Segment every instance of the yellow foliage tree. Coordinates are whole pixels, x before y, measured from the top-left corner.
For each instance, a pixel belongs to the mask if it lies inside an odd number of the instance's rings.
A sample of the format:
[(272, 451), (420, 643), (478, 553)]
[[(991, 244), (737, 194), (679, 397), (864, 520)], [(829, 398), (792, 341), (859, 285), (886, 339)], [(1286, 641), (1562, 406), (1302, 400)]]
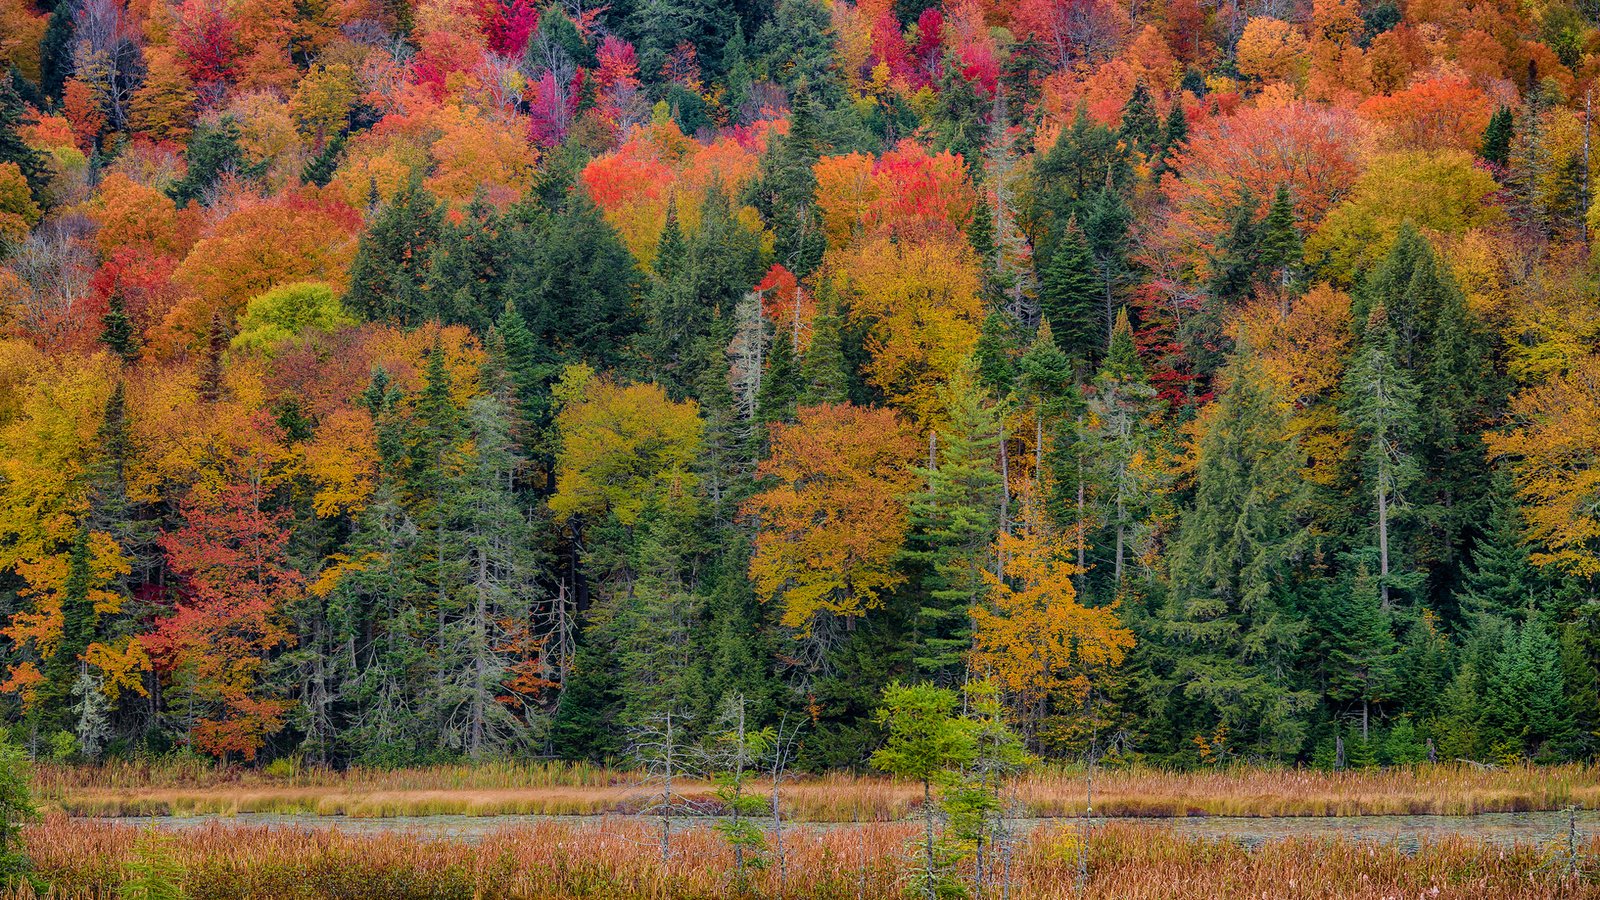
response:
[(907, 529), (906, 497), (917, 481), (912, 465), (918, 444), (894, 411), (843, 404), (801, 407), (793, 424), (774, 424), (771, 429), (772, 454), (759, 466), (758, 475), (771, 485), (747, 501), (742, 513), (760, 526), (749, 570), (760, 598), (783, 603), (781, 622), (808, 637), (821, 617), (843, 617), (849, 627), (855, 618), (880, 605), (882, 592), (905, 581), (896, 564)]
[(1500, 187), (1492, 176), (1476, 165), (1471, 154), (1458, 150), (1399, 152), (1378, 157), (1357, 181), (1349, 196), (1332, 209), (1306, 244), (1306, 257), (1347, 283), (1388, 253), (1402, 224), (1408, 221), (1432, 234), (1453, 235), (1495, 224), (1504, 216), (1499, 206), (1487, 201)]
[(1309, 63), (1308, 42), (1298, 27), (1282, 20), (1264, 16), (1250, 18), (1240, 37), (1236, 50), (1237, 68), (1241, 74), (1268, 82), (1280, 80), (1298, 82), (1303, 78)]
[(41, 210), (32, 197), (27, 182), (16, 162), (0, 163), (0, 244), (9, 241), (20, 241), (26, 238), (31, 228), (40, 220)]
[(1510, 400), (1512, 427), (1502, 432), (1485, 435), (1490, 456), (1510, 459), (1523, 509), (1528, 537), (1546, 549), (1530, 557), (1537, 565), (1550, 565), (1582, 578), (1600, 574), (1600, 356), (1590, 354), (1576, 360), (1569, 371), (1543, 384), (1522, 391)]
[(941, 411), (940, 389), (956, 374), (975, 347), (984, 315), (977, 261), (970, 244), (963, 237), (935, 238), (916, 243), (898, 242), (884, 234), (832, 256), (831, 269), (841, 297), (846, 298), (852, 319), (867, 328), (870, 359), (866, 377), (897, 406), (925, 425)]
[(698, 479), (690, 470), (702, 447), (703, 424), (694, 401), (672, 402), (657, 384), (618, 384), (595, 374), (585, 366), (568, 367), (556, 391), (563, 405), (556, 422), (560, 440), (557, 468), (557, 491), (548, 502), (558, 521), (565, 521), (576, 515), (597, 516), (609, 513), (624, 525), (634, 525), (651, 504), (686, 504), (694, 502)]
[(1023, 513), (1014, 531), (998, 534), (993, 550), (1004, 566), (1004, 573), (985, 572), (989, 603), (973, 608), (975, 669), (988, 675), (1025, 704), (1055, 699), (1071, 704), (1083, 701), (1095, 677), (1120, 664), (1135, 642), (1133, 634), (1117, 619), (1115, 603), (1091, 608), (1079, 603), (1072, 580), (1084, 570), (1069, 561), (1076, 542), (1051, 530), (1039, 499), (1030, 491), (1024, 494)]

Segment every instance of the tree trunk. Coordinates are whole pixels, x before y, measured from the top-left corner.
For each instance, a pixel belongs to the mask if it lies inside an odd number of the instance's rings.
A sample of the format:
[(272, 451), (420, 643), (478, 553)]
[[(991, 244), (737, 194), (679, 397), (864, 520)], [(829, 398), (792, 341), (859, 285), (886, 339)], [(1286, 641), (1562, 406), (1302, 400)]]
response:
[(935, 817), (931, 794), (931, 779), (924, 778), (925, 858), (925, 878), (924, 893), (928, 900), (938, 900), (934, 880), (935, 863), (934, 854)]
[(1388, 516), (1387, 494), (1384, 483), (1384, 476), (1381, 470), (1377, 482), (1378, 528), (1380, 563), (1380, 582), (1381, 606), (1387, 612), (1390, 608), (1389, 575)]

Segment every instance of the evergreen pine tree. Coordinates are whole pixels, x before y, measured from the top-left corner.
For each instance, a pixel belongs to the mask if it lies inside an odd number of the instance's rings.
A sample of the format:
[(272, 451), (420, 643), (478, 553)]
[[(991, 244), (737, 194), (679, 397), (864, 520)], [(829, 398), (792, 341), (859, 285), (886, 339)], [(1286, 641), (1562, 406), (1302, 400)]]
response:
[(1168, 114), (1160, 140), (1158, 170), (1158, 174), (1171, 171), (1172, 157), (1188, 143), (1188, 121), (1181, 102), (1174, 100)]
[(414, 175), (382, 209), (373, 223), (361, 236), (350, 274), (350, 288), (343, 301), (347, 308), (368, 320), (413, 326), (428, 321), (433, 311), (423, 292), (428, 275), (427, 268), (434, 247), (443, 232), (445, 209), (421, 184), (420, 177)]
[(1521, 626), (1505, 629), (1501, 647), (1495, 659), (1494, 675), (1486, 681), (1483, 712), (1483, 725), (1490, 752), (1504, 761), (1537, 757), (1549, 751), (1551, 742), (1563, 740), (1570, 725), (1566, 710), (1558, 644), (1536, 618), (1531, 618)]
[(980, 158), (987, 130), (985, 122), (990, 105), (989, 101), (980, 95), (978, 88), (965, 76), (961, 65), (947, 63), (943, 67), (933, 116), (935, 145), (939, 149), (949, 151), (972, 163)]
[(641, 290), (641, 276), (633, 258), (599, 210), (582, 190), (573, 190), (553, 212), (524, 202), (508, 214), (506, 298), (513, 301), (535, 339), (542, 361), (552, 366), (552, 374), (568, 363), (584, 362), (598, 369), (615, 369), (635, 360), (633, 343), (642, 323), (636, 302)]
[(1379, 594), (1379, 581), (1364, 565), (1358, 567), (1349, 579), (1331, 588), (1336, 594), (1323, 624), (1328, 629), (1326, 659), (1329, 681), (1328, 694), (1331, 699), (1360, 704), (1360, 737), (1364, 744), (1371, 744), (1371, 714), (1373, 706), (1389, 699), (1394, 680), (1396, 645), (1388, 613)]
[(1500, 167), (1505, 167), (1509, 161), (1511, 144), (1514, 132), (1513, 116), (1509, 107), (1502, 105), (1492, 116), (1485, 130), (1480, 147), (1479, 155), (1487, 162)]
[(1408, 500), (1417, 526), (1410, 534), (1412, 563), (1426, 575), (1423, 594), (1428, 606), (1453, 617), (1453, 598), (1448, 589), (1452, 573), (1458, 569), (1467, 533), (1486, 518), (1490, 480), (1480, 433), (1488, 396), (1496, 387), (1490, 376), (1484, 331), (1468, 308), (1461, 291), (1426, 239), (1410, 223), (1403, 225), (1390, 252), (1364, 282), (1354, 298), (1352, 313), (1361, 331), (1377, 306), (1383, 307), (1386, 326), (1394, 335), (1393, 364), (1415, 387), (1414, 439), (1409, 446), (1419, 472)]
[(108, 299), (108, 310), (102, 317), (102, 333), (99, 340), (126, 362), (131, 363), (137, 360), (139, 353), (139, 340), (132, 322), (126, 313), (124, 298), (121, 291), (114, 289)]
[(1114, 189), (1109, 182), (1095, 194), (1083, 217), (1083, 234), (1094, 261), (1102, 303), (1101, 328), (1104, 342), (1109, 343), (1118, 311), (1122, 308), (1121, 294), (1129, 273), (1128, 254), (1132, 213), (1118, 190)]
[(1209, 288), (1213, 301), (1223, 306), (1247, 298), (1253, 287), (1262, 262), (1260, 228), (1256, 220), (1256, 198), (1247, 190), (1243, 190), (1231, 215), (1227, 234), (1220, 239), (1211, 263), (1212, 276)]
[(661, 234), (654, 263), (654, 277), (647, 299), (647, 326), (645, 333), (652, 374), (676, 400), (688, 396), (693, 382), (695, 355), (699, 339), (706, 331), (709, 313), (696, 290), (696, 275), (673, 203), (669, 201), (666, 221)]
[(1004, 397), (1010, 394), (1017, 371), (1017, 358), (1020, 354), (1019, 324), (1015, 318), (1003, 310), (992, 310), (986, 316), (976, 345), (973, 352), (979, 381), (993, 396)]
[(168, 193), (179, 207), (204, 200), (219, 178), (230, 173), (242, 179), (254, 179), (265, 172), (266, 160), (253, 166), (247, 162), (242, 144), (243, 135), (236, 120), (231, 116), (223, 116), (217, 123), (198, 125), (190, 136), (184, 155), (187, 165), (184, 176), (168, 187)]
[(846, 338), (844, 321), (831, 292), (825, 291), (819, 298), (817, 312), (814, 319), (811, 341), (801, 361), (800, 372), (801, 389), (799, 399), (800, 405), (836, 404), (849, 400), (852, 392), (852, 369), (846, 356)]
[(342, 132), (334, 135), (326, 141), (316, 155), (307, 161), (301, 173), (301, 180), (319, 187), (326, 187), (331, 181), (344, 154), (346, 138)]
[(1538, 579), (1529, 559), (1529, 551), (1524, 539), (1521, 515), (1508, 480), (1503, 474), (1496, 478), (1490, 517), (1472, 552), (1472, 566), (1464, 575), (1458, 603), (1463, 613), (1473, 623), (1487, 618), (1508, 621), (1518, 621), (1532, 604)]
[(1306, 492), (1300, 474), (1305, 456), (1289, 425), (1286, 408), (1249, 348), (1240, 347), (1211, 426), (1200, 441), (1194, 505), (1184, 513), (1170, 559), (1170, 595), (1161, 628), (1168, 639), (1188, 645), (1171, 675), (1173, 688), (1198, 705), (1191, 727), (1210, 735), (1221, 725), (1235, 744), (1285, 759), (1297, 754), (1308, 732), (1303, 715), (1315, 698), (1295, 680), (1296, 659), (1307, 625), (1290, 590), (1294, 563), (1307, 537), (1299, 519)]
[(54, 103), (59, 103), (62, 97), (65, 81), (72, 73), (72, 47), (74, 40), (76, 15), (73, 0), (60, 0), (52, 11), (40, 44), (40, 89), (44, 96)]
[(777, 261), (801, 279), (807, 278), (820, 264), (826, 245), (820, 214), (815, 203), (816, 179), (813, 168), (824, 151), (824, 143), (820, 135), (816, 102), (808, 91), (801, 90), (792, 99), (789, 133), (773, 139), (759, 163), (758, 179), (751, 189), (756, 208), (774, 235), (773, 253)]
[(1292, 201), (1287, 185), (1279, 184), (1267, 215), (1261, 225), (1259, 243), (1260, 271), (1274, 279), (1279, 289), (1285, 291), (1298, 282), (1299, 268), (1304, 254), (1302, 238), (1296, 225)]
[(422, 287), (422, 309), (428, 317), (450, 324), (465, 324), (481, 335), (489, 329), (503, 309), (501, 290), (505, 280), (509, 254), (505, 223), (480, 193), (458, 221), (443, 220), (426, 264), (426, 279)]
[(50, 173), (42, 155), (23, 140), (19, 129), (25, 109), (24, 103), (13, 87), (9, 78), (0, 78), (0, 164), (15, 163), (28, 184), (33, 199), (42, 209), (46, 204)]
[(1129, 557), (1147, 546), (1147, 538), (1153, 533), (1156, 515), (1161, 509), (1169, 476), (1154, 461), (1159, 456), (1156, 430), (1152, 424), (1161, 401), (1147, 381), (1134, 344), (1131, 326), (1125, 309), (1118, 313), (1109, 350), (1086, 405), (1087, 415), (1079, 437), (1085, 457), (1099, 519), (1109, 532), (1113, 595), (1123, 588)]
[(1394, 592), (1410, 593), (1421, 584), (1421, 576), (1400, 563), (1404, 542), (1396, 524), (1404, 522), (1410, 510), (1406, 498), (1420, 475), (1416, 455), (1419, 394), (1409, 372), (1399, 365), (1396, 352), (1397, 339), (1382, 305), (1373, 307), (1357, 351), (1343, 381), (1347, 421), (1355, 437), (1354, 452), (1372, 504), (1371, 508), (1379, 594), (1385, 611), (1390, 608)]
[(972, 639), (968, 610), (981, 601), (987, 588), (982, 574), (992, 568), (988, 553), (998, 527), (1002, 488), (998, 466), (1001, 425), (995, 406), (987, 404), (970, 364), (944, 388), (945, 423), (930, 434), (929, 461), (920, 471), (925, 487), (909, 501), (911, 528), (909, 557), (920, 565), (922, 589), (914, 626), (917, 632), (916, 665), (924, 678), (950, 684), (960, 681)]
[(1091, 365), (1098, 360), (1105, 345), (1105, 336), (1102, 307), (1103, 289), (1088, 243), (1074, 221), (1069, 221), (1064, 234), (1055, 242), (1055, 250), (1040, 275), (1040, 299), (1043, 316), (1049, 323), (1057, 344), (1073, 357)]
[(1124, 106), (1120, 128), (1120, 135), (1134, 150), (1147, 156), (1152, 155), (1160, 147), (1162, 129), (1154, 108), (1150, 92), (1144, 81), (1140, 79), (1136, 83), (1130, 98)]
[[(774, 337), (769, 351), (768, 364), (757, 400), (757, 418), (762, 425), (791, 421), (804, 388), (801, 360), (797, 358), (790, 335), (781, 333)], [(813, 348), (806, 354), (815, 351), (816, 333), (813, 332)]]

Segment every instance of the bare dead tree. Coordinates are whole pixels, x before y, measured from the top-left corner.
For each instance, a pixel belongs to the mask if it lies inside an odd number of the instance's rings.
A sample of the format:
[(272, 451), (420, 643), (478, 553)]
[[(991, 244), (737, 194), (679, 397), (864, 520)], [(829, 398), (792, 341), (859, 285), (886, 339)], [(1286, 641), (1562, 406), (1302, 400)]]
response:
[(689, 776), (692, 753), (684, 724), (686, 717), (677, 709), (671, 706), (634, 727), (630, 754), (639, 766), (647, 784), (654, 787), (650, 801), (640, 810), (639, 815), (658, 817), (660, 822), (660, 845), (663, 864), (670, 860), (673, 818), (692, 813), (692, 808), (685, 796), (679, 792), (680, 781)]

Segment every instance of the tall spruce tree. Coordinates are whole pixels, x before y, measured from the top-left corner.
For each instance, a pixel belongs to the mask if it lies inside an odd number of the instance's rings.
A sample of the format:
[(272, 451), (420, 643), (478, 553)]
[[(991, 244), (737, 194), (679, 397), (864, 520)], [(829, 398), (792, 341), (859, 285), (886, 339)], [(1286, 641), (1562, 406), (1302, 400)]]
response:
[(1173, 671), (1173, 685), (1193, 706), (1172, 712), (1191, 716), (1190, 731), (1213, 735), (1223, 728), (1232, 747), (1286, 759), (1297, 755), (1307, 735), (1306, 713), (1316, 698), (1296, 677), (1296, 661), (1308, 627), (1294, 590), (1295, 561), (1308, 540), (1301, 518), (1307, 493), (1299, 474), (1306, 458), (1288, 422), (1288, 408), (1249, 347), (1241, 347), (1228, 373), (1227, 385), (1199, 445), (1193, 505), (1183, 516), (1170, 559), (1170, 592), (1160, 627), (1167, 640), (1186, 646)]
[(1466, 305), (1462, 292), (1427, 240), (1410, 224), (1403, 225), (1390, 252), (1363, 283), (1354, 300), (1352, 312), (1361, 332), (1375, 308), (1383, 307), (1383, 326), (1394, 333), (1393, 365), (1415, 386), (1416, 400), (1414, 455), (1419, 472), (1409, 500), (1418, 525), (1412, 537), (1412, 560), (1426, 572), (1427, 582), (1420, 588), (1428, 606), (1454, 618), (1452, 586), (1470, 530), (1486, 518), (1490, 480), (1480, 432), (1489, 397), (1499, 390), (1489, 369), (1483, 329)]
[(1348, 427), (1354, 435), (1353, 452), (1370, 501), (1372, 544), (1367, 545), (1375, 552), (1378, 590), (1384, 611), (1390, 610), (1395, 593), (1409, 594), (1420, 585), (1420, 575), (1401, 563), (1405, 542), (1396, 525), (1405, 522), (1410, 512), (1408, 497), (1420, 474), (1416, 453), (1420, 395), (1410, 373), (1400, 366), (1396, 351), (1397, 339), (1382, 305), (1373, 307), (1356, 353), (1343, 382)]
[(1055, 243), (1055, 250), (1040, 275), (1040, 302), (1043, 315), (1048, 322), (1057, 344), (1073, 357), (1087, 364), (1093, 364), (1102, 356), (1105, 343), (1103, 316), (1103, 287), (1087, 241), (1074, 220), (1069, 220), (1064, 233)]
[(445, 209), (422, 185), (420, 175), (414, 175), (382, 209), (376, 219), (362, 235), (350, 273), (350, 287), (343, 301), (347, 308), (368, 320), (415, 326), (433, 318), (436, 312), (425, 291), (432, 251), (444, 231)]
[(817, 183), (813, 169), (826, 148), (819, 129), (817, 104), (809, 91), (802, 90), (792, 99), (789, 133), (771, 141), (759, 164), (757, 181), (750, 187), (755, 207), (774, 234), (773, 253), (777, 261), (800, 278), (807, 278), (820, 264), (827, 244), (815, 198)]
[(930, 431), (928, 464), (919, 471), (925, 487), (909, 501), (911, 528), (909, 556), (919, 569), (921, 589), (915, 622), (917, 667), (924, 678), (948, 684), (958, 683), (964, 675), (964, 662), (972, 643), (969, 611), (987, 591), (984, 573), (992, 570), (989, 549), (999, 525), (1002, 489), (998, 464), (1001, 424), (997, 408), (986, 401), (970, 362), (944, 389), (944, 422)]
[(1514, 131), (1513, 116), (1510, 108), (1502, 104), (1492, 116), (1484, 132), (1478, 154), (1486, 161), (1501, 168), (1508, 164)]
[(1119, 132), (1124, 141), (1136, 151), (1147, 156), (1153, 155), (1160, 145), (1162, 128), (1153, 105), (1151, 94), (1144, 80), (1140, 79), (1136, 83), (1129, 99), (1124, 106)]
[(1157, 432), (1154, 423), (1161, 401), (1147, 379), (1136, 349), (1125, 309), (1117, 317), (1109, 353), (1093, 383), (1080, 436), (1099, 521), (1105, 523), (1111, 559), (1110, 571), (1113, 596), (1123, 588), (1130, 556), (1143, 553), (1155, 528), (1157, 515), (1165, 509), (1164, 497), (1170, 477), (1162, 464)]

